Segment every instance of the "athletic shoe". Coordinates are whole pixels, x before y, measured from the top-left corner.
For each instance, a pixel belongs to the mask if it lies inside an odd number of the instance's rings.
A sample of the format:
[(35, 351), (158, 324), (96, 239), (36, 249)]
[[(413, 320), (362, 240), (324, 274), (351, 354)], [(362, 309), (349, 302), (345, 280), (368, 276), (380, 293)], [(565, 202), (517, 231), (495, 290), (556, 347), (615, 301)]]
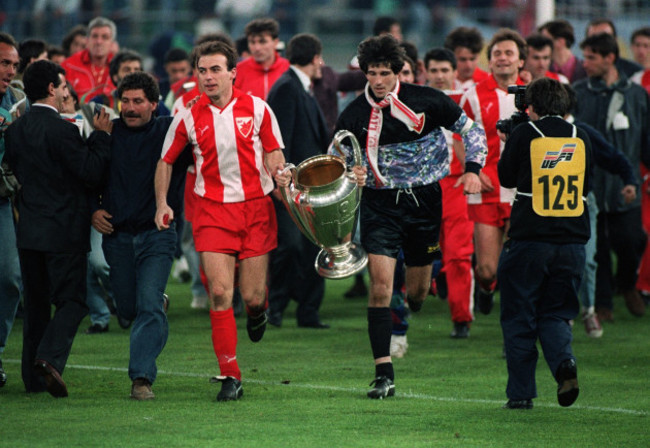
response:
[(228, 376), (229, 377), (218, 376), (213, 378), (209, 381), (213, 382), (221, 382), (222, 384), (221, 389), (216, 398), (218, 402), (219, 401), (235, 401), (242, 397), (243, 393), (242, 382), (233, 377)]
[(401, 358), (406, 354), (408, 348), (407, 335), (399, 335), (391, 334), (390, 350), (390, 354), (392, 357)]
[(532, 399), (528, 399), (524, 400), (508, 400), (508, 401), (503, 407), (503, 409), (519, 409), (528, 410), (533, 408), (533, 404)]
[(469, 326), (467, 322), (453, 322), (454, 327), (450, 335), (451, 338), (458, 339), (464, 339), (469, 337)]
[(154, 394), (151, 387), (151, 383), (145, 378), (136, 378), (132, 383), (130, 398), (140, 401), (151, 400), (155, 398)]
[(201, 295), (197, 296), (193, 296), (193, 298), (191, 304), (191, 308), (194, 309), (206, 309), (208, 306), (208, 296), (206, 295)]
[(252, 342), (256, 342), (260, 341), (263, 337), (268, 319), (266, 312), (262, 312), (259, 316), (255, 317), (247, 316), (247, 322), (246, 326), (249, 337)]
[(374, 379), (369, 385), (372, 386), (374, 385), (374, 388), (367, 392), (367, 396), (372, 399), (382, 399), (386, 397), (394, 396), (395, 392), (394, 381), (385, 376), (381, 376)]
[(478, 298), (477, 303), (479, 311), (483, 314), (488, 315), (491, 313), (494, 303), (494, 291), (489, 292), (479, 288), (478, 294)]
[(589, 313), (585, 311), (582, 315), (582, 319), (584, 324), (587, 335), (592, 338), (599, 338), (603, 335), (603, 330), (598, 318), (595, 313)]
[(579, 394), (579, 388), (577, 378), (577, 367), (574, 359), (567, 359), (561, 363), (557, 371), (556, 378), (558, 383), (557, 398), (560, 406), (567, 407), (572, 405), (576, 400)]
[(98, 323), (96, 323), (91, 325), (87, 330), (86, 328), (85, 334), (97, 334), (101, 333), (108, 332), (109, 328), (108, 324), (104, 326)]

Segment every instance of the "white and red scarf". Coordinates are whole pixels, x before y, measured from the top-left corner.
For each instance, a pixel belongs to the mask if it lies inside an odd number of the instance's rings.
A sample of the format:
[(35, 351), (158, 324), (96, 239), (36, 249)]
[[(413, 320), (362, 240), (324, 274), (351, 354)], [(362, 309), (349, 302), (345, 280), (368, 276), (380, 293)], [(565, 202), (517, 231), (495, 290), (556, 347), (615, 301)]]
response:
[(424, 113), (415, 113), (398, 98), (400, 84), (397, 80), (394, 90), (390, 92), (379, 102), (375, 102), (370, 93), (370, 85), (366, 83), (365, 96), (371, 107), (371, 112), (370, 116), (366, 146), (366, 153), (369, 165), (375, 177), (376, 186), (383, 186), (386, 182), (386, 178), (379, 172), (378, 163), (378, 154), (379, 140), (381, 133), (383, 122), (383, 115), (381, 109), (390, 106), (390, 110), (391, 116), (397, 119), (406, 125), (409, 130), (421, 133), (424, 127), (425, 119)]

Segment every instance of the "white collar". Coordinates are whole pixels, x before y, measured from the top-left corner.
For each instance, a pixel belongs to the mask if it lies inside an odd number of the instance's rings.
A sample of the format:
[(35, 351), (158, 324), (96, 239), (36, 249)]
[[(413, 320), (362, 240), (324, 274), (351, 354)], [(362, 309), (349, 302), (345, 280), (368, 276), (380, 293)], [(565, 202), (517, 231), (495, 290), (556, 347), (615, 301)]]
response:
[(290, 67), (298, 77), (305, 91), (309, 93), (312, 82), (308, 75), (306, 74), (300, 69), (295, 65), (291, 65)]

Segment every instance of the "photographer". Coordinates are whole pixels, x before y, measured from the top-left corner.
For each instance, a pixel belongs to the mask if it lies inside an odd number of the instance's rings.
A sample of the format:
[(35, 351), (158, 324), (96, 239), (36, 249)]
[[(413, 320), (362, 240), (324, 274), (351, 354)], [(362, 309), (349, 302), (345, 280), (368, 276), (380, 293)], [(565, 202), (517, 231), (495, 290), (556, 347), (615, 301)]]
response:
[(525, 95), (532, 121), (515, 127), (508, 139), (498, 165), (499, 180), (503, 186), (517, 189), (511, 216), (510, 239), (505, 245), (499, 261), (498, 275), (501, 292), (501, 319), (509, 377), (506, 392), (509, 400), (504, 407), (512, 409), (531, 409), (536, 396), (535, 371), (538, 355), (536, 343), (538, 337), (547, 362), (558, 383), (557, 399), (561, 406), (571, 406), (578, 396), (577, 368), (571, 346), (572, 336), (569, 321), (577, 316), (579, 307), (578, 292), (585, 263), (585, 245), (590, 235), (589, 217), (584, 198), (587, 194), (592, 162), (590, 141), (586, 134), (562, 118), (567, 112), (569, 101), (566, 91), (559, 82), (548, 78), (541, 78), (530, 84)]

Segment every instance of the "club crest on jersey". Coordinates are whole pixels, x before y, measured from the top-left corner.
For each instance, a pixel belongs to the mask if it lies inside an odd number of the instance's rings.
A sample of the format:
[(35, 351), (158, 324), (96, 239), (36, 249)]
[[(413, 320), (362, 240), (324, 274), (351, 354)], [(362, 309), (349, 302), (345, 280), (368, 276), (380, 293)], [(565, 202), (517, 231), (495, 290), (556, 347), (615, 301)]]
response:
[(553, 169), (559, 162), (564, 161), (571, 161), (573, 157), (577, 144), (575, 143), (565, 143), (559, 151), (547, 151), (542, 162), (541, 167), (543, 169)]
[(248, 138), (253, 128), (253, 116), (247, 117), (236, 117), (235, 120), (236, 125), (239, 132), (243, 137)]

